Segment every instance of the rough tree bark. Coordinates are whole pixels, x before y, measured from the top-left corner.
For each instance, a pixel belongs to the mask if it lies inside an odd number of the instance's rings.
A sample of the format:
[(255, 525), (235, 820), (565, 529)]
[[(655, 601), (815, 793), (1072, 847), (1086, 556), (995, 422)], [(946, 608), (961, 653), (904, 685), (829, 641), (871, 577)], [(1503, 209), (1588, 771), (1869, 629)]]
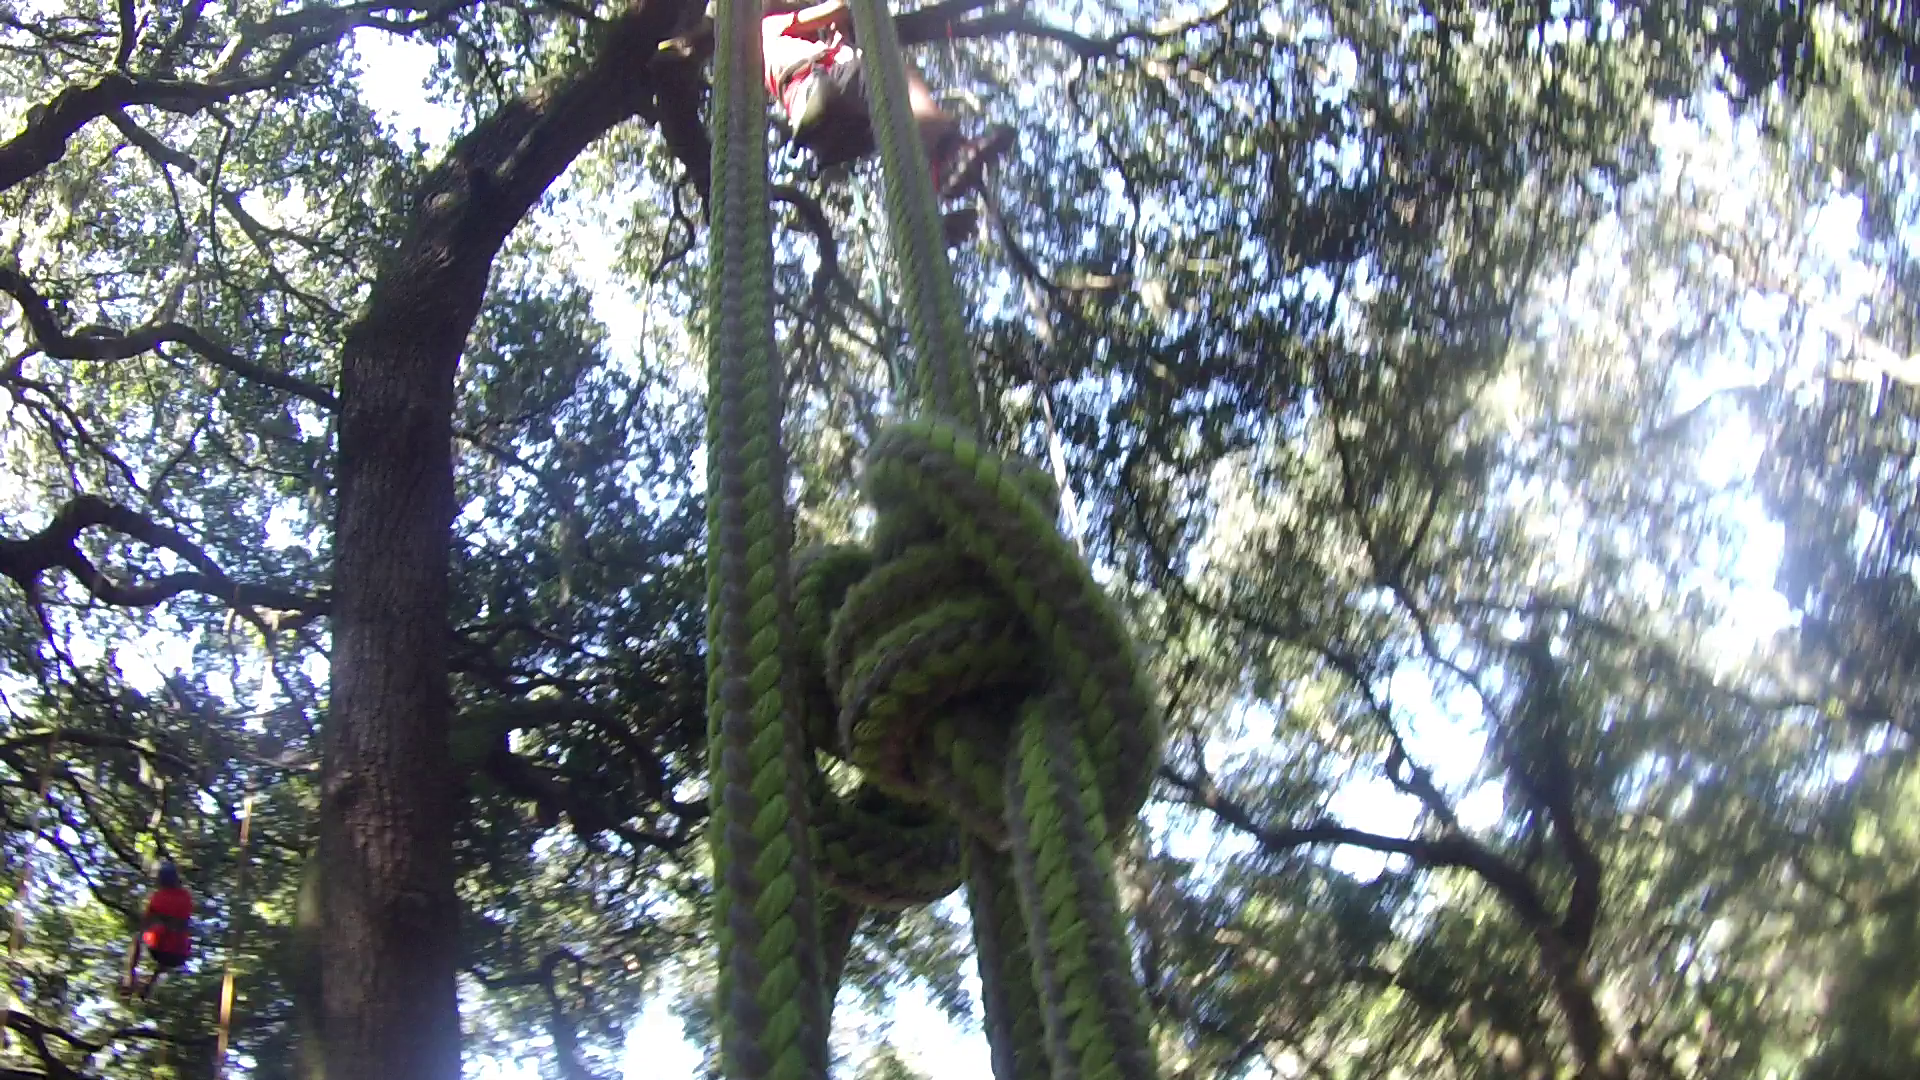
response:
[(323, 954), (320, 984), (319, 1059), (328, 1079), (458, 1080), (460, 1069), (452, 850), (455, 779), (448, 768), (449, 544), (455, 510), (451, 444), (455, 373), (501, 243), (555, 178), (598, 136), (654, 104), (657, 45), (679, 25), (685, 0), (642, 0), (608, 24), (594, 60), (570, 78), (508, 105), (459, 140), (422, 186), (402, 242), (376, 277), (365, 311), (348, 335), (342, 364), (331, 713), (324, 733), (321, 832)]

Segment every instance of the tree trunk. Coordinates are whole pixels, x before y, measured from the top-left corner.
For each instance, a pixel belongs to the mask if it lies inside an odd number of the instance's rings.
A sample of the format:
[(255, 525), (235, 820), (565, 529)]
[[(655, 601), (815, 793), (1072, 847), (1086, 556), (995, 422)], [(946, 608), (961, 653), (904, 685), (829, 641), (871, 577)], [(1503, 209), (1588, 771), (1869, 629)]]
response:
[(459, 1080), (460, 1044), (454, 980), (457, 950), (452, 851), (456, 780), (448, 766), (449, 543), (455, 510), (451, 434), (457, 366), (501, 243), (553, 180), (596, 138), (651, 103), (656, 47), (679, 20), (681, 0), (640, 3), (609, 25), (593, 63), (564, 81), (508, 104), (461, 139), (423, 185), (403, 241), (376, 278), (364, 314), (349, 333), (342, 363), (333, 618), (332, 705), (325, 732), (320, 846), (322, 873), (321, 1059), (327, 1080)]

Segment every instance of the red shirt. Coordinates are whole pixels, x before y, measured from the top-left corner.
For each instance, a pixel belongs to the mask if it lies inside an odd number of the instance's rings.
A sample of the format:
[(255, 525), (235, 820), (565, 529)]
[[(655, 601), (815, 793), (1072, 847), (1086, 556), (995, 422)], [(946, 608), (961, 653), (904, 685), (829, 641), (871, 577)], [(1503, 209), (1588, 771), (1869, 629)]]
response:
[(788, 89), (788, 81), (800, 65), (811, 63), (831, 67), (850, 47), (843, 42), (837, 32), (824, 41), (791, 33), (797, 15), (793, 12), (765, 17), (762, 21), (763, 49), (763, 65), (767, 92), (786, 111), (790, 112), (783, 90)]
[(183, 887), (161, 887), (154, 892), (148, 902), (145, 918), (148, 924), (143, 934), (143, 941), (150, 950), (183, 955), (189, 951), (190, 937), (187, 925), (193, 911), (193, 903), (190, 892)]

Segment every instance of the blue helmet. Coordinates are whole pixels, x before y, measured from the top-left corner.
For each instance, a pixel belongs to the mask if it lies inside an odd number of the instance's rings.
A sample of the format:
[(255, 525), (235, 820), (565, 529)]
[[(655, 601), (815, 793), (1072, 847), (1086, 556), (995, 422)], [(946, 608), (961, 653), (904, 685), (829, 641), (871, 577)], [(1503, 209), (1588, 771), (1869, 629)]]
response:
[(158, 884), (163, 887), (178, 887), (181, 882), (177, 868), (172, 860), (163, 860), (158, 869), (157, 876)]

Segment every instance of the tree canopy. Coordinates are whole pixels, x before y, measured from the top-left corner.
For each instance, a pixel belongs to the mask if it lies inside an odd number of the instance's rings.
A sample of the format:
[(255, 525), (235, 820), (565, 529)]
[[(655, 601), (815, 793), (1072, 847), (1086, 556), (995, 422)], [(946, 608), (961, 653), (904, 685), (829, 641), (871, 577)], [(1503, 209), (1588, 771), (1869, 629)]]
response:
[[(1019, 138), (978, 197), (979, 231), (952, 253), (979, 357), (989, 439), (1055, 474), (1065, 525), (1148, 649), (1167, 706), (1168, 756), (1138, 827), (1120, 842), (1119, 885), (1163, 1071), (1186, 1078), (1905, 1078), (1920, 1074), (1920, 505), (1914, 498), (1920, 383), (1920, 36), (1906, 3), (1431, 3), (945, 0), (895, 12), (915, 63), (968, 129), (1004, 122)], [(356, 1076), (369, 1061), (425, 1077), (512, 1059), (561, 1080), (616, 1076), (635, 1016), (669, 1006), (695, 1051), (712, 1054), (706, 729), (704, 432), (710, 23), (686, 0), (364, 2), (0, 0), (0, 885), (13, 917), (0, 1080), (178, 1075)], [(857, 467), (912, 371), (872, 161), (825, 173), (792, 148), (774, 166), (777, 340), (786, 365), (797, 544), (864, 536)], [(979, 1020), (964, 906), (864, 918), (844, 981), (835, 1071), (875, 1079), (959, 1075), (886, 1019), (920, 996), (964, 1031)], [(154, 865), (173, 858), (198, 898), (195, 959), (141, 1010), (114, 997)]]

